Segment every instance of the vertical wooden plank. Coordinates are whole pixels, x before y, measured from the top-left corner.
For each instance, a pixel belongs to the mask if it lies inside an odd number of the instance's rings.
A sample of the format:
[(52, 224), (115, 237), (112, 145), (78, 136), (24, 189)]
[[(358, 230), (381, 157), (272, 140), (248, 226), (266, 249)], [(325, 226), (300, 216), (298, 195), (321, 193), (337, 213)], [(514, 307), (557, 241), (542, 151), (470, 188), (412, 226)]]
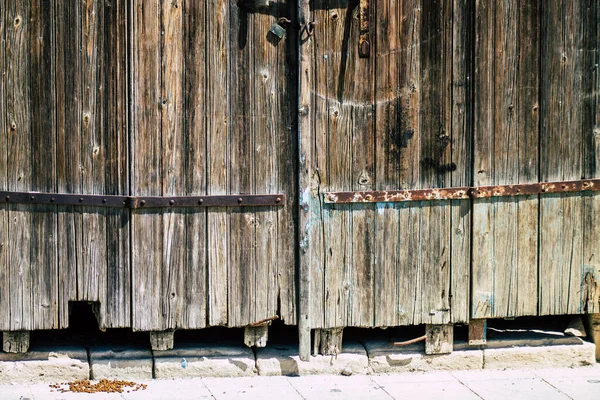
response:
[[(162, 188), (157, 185), (162, 176), (162, 163), (161, 110), (163, 103), (161, 88), (161, 49), (157, 44), (162, 42), (162, 34), (161, 4), (158, 0), (150, 2), (132, 1), (132, 59), (131, 70), (136, 72), (132, 76), (132, 134), (131, 138), (132, 152), (132, 178), (131, 187), (132, 193), (139, 196), (148, 195), (162, 195)], [(162, 330), (169, 327), (162, 314), (167, 310), (162, 310), (163, 232), (163, 221), (159, 212), (141, 210), (132, 212), (132, 271), (133, 287), (137, 289), (132, 292), (133, 316), (133, 330)]]
[[(597, 22), (594, 18), (593, 2), (583, 0), (579, 1), (556, 1), (542, 7), (542, 64), (548, 66), (542, 69), (542, 86), (541, 181), (581, 179), (587, 172), (584, 163), (585, 155), (596, 150), (585, 145), (590, 142), (585, 138), (593, 134), (589, 103), (585, 98), (591, 95), (595, 61), (590, 52), (597, 51), (595, 44)], [(579, 194), (542, 196), (540, 211), (540, 294), (539, 311), (540, 315), (572, 314), (584, 312), (585, 270), (591, 254), (587, 253), (588, 259), (584, 258), (583, 206), (586, 200)]]
[[(206, 99), (206, 48), (209, 44), (206, 35), (206, 5), (196, 1), (188, 1), (182, 4), (184, 16), (184, 74), (185, 80), (183, 110), (183, 122), (184, 138), (180, 145), (184, 163), (179, 173), (186, 178), (185, 195), (202, 195), (206, 193), (206, 139), (207, 104)], [(182, 282), (184, 290), (181, 300), (180, 307), (184, 310), (181, 319), (181, 327), (192, 329), (206, 327), (206, 312), (207, 296), (206, 279), (207, 275), (206, 260), (206, 211), (201, 209), (196, 210), (192, 209), (185, 212), (185, 243), (183, 252), (185, 258)]]
[[(216, 195), (221, 194), (229, 194), (229, 184), (228, 153), (230, 148), (228, 138), (228, 100), (229, 88), (228, 71), (229, 35), (229, 0), (209, 0), (206, 12), (207, 30), (207, 42), (212, 45), (206, 46), (207, 58), (207, 79), (208, 85), (206, 89), (207, 117), (207, 128), (208, 142), (207, 146), (208, 170), (208, 194)], [(228, 313), (227, 307), (228, 291), (228, 262), (229, 227), (228, 210), (224, 208), (215, 208), (208, 211), (208, 232), (208, 325), (223, 325), (227, 323)]]
[[(7, 2), (7, 21), (5, 54), (6, 60), (6, 119), (9, 130), (7, 143), (8, 155), (8, 171), (7, 178), (9, 190), (31, 190), (32, 177), (29, 166), (31, 151), (30, 122), (30, 86), (29, 56), (30, 11), (24, 1)], [(12, 205), (8, 207), (9, 224), (8, 229), (9, 247), (7, 258), (10, 280), (10, 320), (1, 330), (31, 330), (34, 326), (32, 319), (32, 298), (33, 282), (31, 282), (30, 246), (31, 228), (31, 214), (26, 206)]]
[[(283, 66), (278, 63), (278, 46), (284, 46), (285, 42), (275, 40), (268, 32), (270, 27), (278, 18), (279, 6), (274, 11), (274, 16), (257, 13), (251, 15), (248, 36), (252, 35), (251, 44), (249, 48), (252, 67), (249, 84), (252, 88), (251, 111), (254, 134), (253, 155), (254, 179), (252, 192), (258, 194), (273, 193), (278, 186), (278, 167), (280, 161), (275, 147), (284, 145), (277, 138), (277, 132), (285, 131), (282, 122), (281, 97), (274, 94), (276, 90), (285, 93), (286, 89), (285, 80), (280, 82), (278, 70)], [(255, 321), (277, 314), (278, 286), (277, 268), (281, 261), (277, 259), (277, 242), (279, 238), (278, 211), (276, 207), (257, 209), (254, 214), (255, 222), (255, 285), (252, 297), (254, 312), (253, 321)]]
[[(343, 1), (338, 3), (329, 3), (326, 28), (320, 26), (316, 29), (325, 29), (325, 39), (324, 43), (327, 47), (323, 61), (326, 66), (326, 93), (328, 120), (325, 132), (327, 132), (329, 165), (327, 189), (333, 191), (346, 190), (352, 187), (352, 142), (354, 126), (352, 122), (353, 103), (362, 101), (346, 91), (346, 81), (355, 79), (351, 53), (356, 53), (358, 44), (356, 33), (358, 20), (353, 20), (353, 13), (359, 10), (355, 7), (349, 7), (349, 2)], [(324, 302), (325, 300), (325, 328), (348, 326), (351, 315), (351, 302), (356, 294), (356, 289), (352, 281), (352, 205), (335, 205), (324, 210), (326, 244)]]
[[(400, 88), (400, 72), (405, 43), (400, 34), (404, 21), (401, 15), (401, 2), (390, 0), (377, 3), (375, 13), (377, 31), (375, 35), (375, 44), (372, 49), (377, 59), (375, 65), (375, 138), (376, 190), (393, 190), (399, 187), (400, 152), (405, 144), (402, 138), (403, 133), (402, 121), (404, 105)], [(399, 232), (398, 207), (388, 204), (378, 204), (375, 219), (375, 249), (374, 282), (375, 307), (374, 322), (375, 326), (396, 326), (398, 319), (397, 301), (399, 294), (396, 270), (398, 263)]]
[[(254, 149), (255, 128), (253, 118), (255, 96), (253, 84), (254, 74), (252, 59), (255, 37), (253, 33), (254, 16), (241, 7), (237, 7), (236, 2), (231, 0), (229, 4), (231, 9), (229, 25), (230, 29), (229, 87), (237, 89), (230, 96), (229, 117), (231, 121), (229, 125), (230, 158), (229, 162), (230, 176), (230, 192), (239, 194), (252, 193), (254, 185)], [(230, 214), (229, 290), (228, 321), (229, 326), (242, 326), (256, 321), (254, 303), (256, 283), (256, 222), (255, 209), (233, 208)]]
[[(54, 39), (54, 4), (40, 0), (32, 0), (30, 4), (30, 26), (28, 41), (30, 56), (29, 60), (30, 88), (30, 148), (27, 154), (31, 179), (28, 190), (48, 192), (55, 190), (56, 180), (55, 170), (56, 150), (55, 86)], [(30, 245), (25, 247), (30, 249), (31, 299), (32, 329), (48, 329), (58, 327), (58, 263), (56, 247), (56, 236), (57, 232), (55, 206), (34, 206), (29, 209), (31, 217)]]
[[(81, 147), (82, 97), (82, 81), (81, 54), (82, 37), (81, 33), (82, 13), (81, 1), (65, 1), (57, 3), (56, 19), (63, 22), (56, 26), (56, 68), (57, 130), (57, 191), (63, 193), (81, 193), (82, 182), (80, 157)], [(82, 220), (75, 207), (58, 207), (58, 248), (60, 264), (59, 281), (60, 327), (67, 328), (69, 321), (69, 300), (77, 300), (77, 275), (79, 244), (78, 236), (82, 228)]]
[[(8, 168), (8, 137), (9, 131), (6, 126), (5, 89), (7, 88), (6, 73), (6, 60), (5, 56), (7, 20), (7, 6), (5, 1), (0, 0), (0, 190), (8, 190), (7, 174)], [(8, 206), (0, 200), (0, 326), (5, 327), (10, 319), (10, 278), (7, 257), (9, 247), (8, 228)]]
[[(183, 57), (183, 15), (184, 3), (176, 1), (161, 1), (162, 28), (160, 44), (161, 50), (161, 59), (160, 63), (162, 108), (161, 109), (161, 155), (160, 184), (163, 196), (184, 194), (185, 186), (185, 173), (184, 159), (185, 145), (183, 129), (183, 115), (185, 108), (183, 96), (183, 79), (185, 68)], [(179, 210), (170, 210), (170, 212), (162, 212), (162, 256), (160, 293), (163, 324), (173, 329), (181, 320), (184, 298), (184, 256), (185, 224), (183, 212)]]
[(299, 103), (298, 90), (298, 30), (293, 28), (298, 23), (296, 5), (293, 1), (286, 3), (278, 3), (278, 17), (288, 17), (292, 22), (287, 28), (287, 34), (285, 39), (276, 44), (277, 75), (271, 87), (271, 95), (278, 97), (277, 106), (272, 112), (272, 118), (278, 122), (273, 133), (275, 154), (277, 158), (277, 173), (270, 179), (277, 184), (271, 190), (277, 193), (287, 193), (287, 202), (284, 208), (276, 207), (277, 231), (275, 273), (277, 277), (277, 285), (273, 290), (277, 297), (272, 300), (279, 303), (279, 316), (285, 323), (293, 325), (298, 323), (296, 254), (298, 221), (294, 214), (297, 209), (298, 199), (297, 180), (298, 172), (297, 111)]
[[(109, 6), (105, 3), (106, 44), (104, 48), (104, 58), (106, 66), (102, 84), (106, 89), (103, 99), (107, 103), (105, 119), (106, 177), (104, 193), (111, 194), (129, 194), (128, 91), (128, 25), (129, 21), (127, 0), (116, 0)], [(101, 314), (106, 327), (131, 327), (131, 280), (130, 257), (130, 210), (105, 210), (107, 245), (105, 267), (106, 281), (107, 285), (105, 298), (101, 299)]]
[[(451, 152), (452, 162), (455, 166), (455, 171), (452, 175), (451, 182), (452, 187), (470, 186), (473, 181), (473, 174), (471, 150), (472, 146), (472, 47), (474, 43), (472, 39), (471, 30), (473, 23), (474, 8), (472, 2), (465, 0), (454, 0), (453, 5), (451, 22), (453, 34), (448, 60), (452, 66), (452, 79), (447, 79), (447, 83), (451, 84), (452, 91), (451, 120)], [(451, 259), (450, 263), (451, 283), (451, 322), (455, 323), (468, 321), (470, 313), (471, 237), (472, 232), (471, 221), (471, 201), (467, 200), (451, 201)]]
[[(476, 13), (476, 55), (477, 71), (475, 85), (475, 185), (487, 185), (536, 182), (538, 174), (538, 94), (539, 2), (501, 2), (478, 1)], [(537, 284), (537, 196), (507, 199), (497, 198), (474, 201), (474, 240), (473, 267), (472, 318), (478, 318), (532, 315), (536, 313), (537, 299), (534, 295)]]
[[(301, 131), (302, 142), (307, 141), (300, 153), (300, 163), (306, 177), (301, 187), (301, 206), (307, 216), (307, 222), (301, 226), (303, 238), (300, 245), (302, 253), (308, 252), (308, 271), (310, 306), (308, 312), (310, 316), (310, 329), (325, 327), (325, 301), (327, 257), (329, 250), (326, 240), (327, 230), (325, 221), (327, 213), (323, 206), (321, 194), (329, 184), (329, 144), (328, 137), (329, 107), (327, 98), (329, 59), (328, 25), (330, 20), (327, 9), (328, 0), (318, 0), (307, 6), (312, 8), (312, 19), (305, 21), (305, 25), (314, 22), (312, 34), (308, 39), (311, 25), (306, 26), (305, 32), (307, 48), (303, 51), (309, 58), (306, 63), (311, 63), (311, 69), (307, 72), (305, 67), (303, 71), (308, 87), (301, 89), (309, 92), (304, 98), (304, 118), (314, 122), (310, 126), (305, 122), (306, 134)], [(314, 82), (309, 82), (311, 76)], [(339, 18), (337, 12), (335, 18)], [(310, 60), (314, 57), (314, 63)]]
[(299, 195), (300, 199), (298, 220), (299, 228), (299, 277), (298, 281), (299, 311), (298, 321), (299, 335), (299, 355), (302, 360), (307, 362), (310, 358), (311, 340), (311, 327), (313, 323), (313, 304), (321, 304), (321, 298), (316, 298), (312, 290), (313, 269), (320, 269), (321, 265), (317, 262), (313, 264), (313, 255), (321, 253), (317, 241), (312, 238), (320, 238), (319, 219), (315, 219), (315, 210), (320, 208), (311, 190), (318, 190), (319, 182), (314, 179), (316, 173), (314, 144), (316, 134), (314, 127), (316, 120), (316, 114), (315, 109), (317, 105), (316, 94), (316, 72), (313, 68), (313, 57), (317, 56), (315, 52), (313, 38), (302, 28), (306, 28), (308, 23), (313, 21), (311, 13), (310, 0), (299, 0), (298, 5), (298, 21), (302, 29), (298, 39), (299, 70), (298, 75), (299, 80), (298, 113)]

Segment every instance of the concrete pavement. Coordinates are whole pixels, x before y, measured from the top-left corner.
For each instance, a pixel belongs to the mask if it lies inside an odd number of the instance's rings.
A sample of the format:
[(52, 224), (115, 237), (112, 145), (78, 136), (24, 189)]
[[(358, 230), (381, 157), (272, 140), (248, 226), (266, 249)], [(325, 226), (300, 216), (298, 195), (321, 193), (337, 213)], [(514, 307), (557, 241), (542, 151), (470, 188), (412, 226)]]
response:
[(0, 399), (4, 400), (115, 399), (269, 399), (381, 399), (412, 399), (416, 400), (437, 399), (456, 399), (467, 400), (474, 399), (499, 400), (540, 399), (545, 400), (564, 399), (587, 400), (600, 399), (600, 364), (591, 367), (496, 371), (492, 370), (453, 371), (375, 375), (355, 375), (351, 376), (327, 375), (292, 377), (277, 376), (271, 377), (264, 376), (229, 378), (205, 378), (137, 381), (148, 385), (146, 390), (132, 393), (114, 394), (52, 393), (48, 385), (0, 385)]

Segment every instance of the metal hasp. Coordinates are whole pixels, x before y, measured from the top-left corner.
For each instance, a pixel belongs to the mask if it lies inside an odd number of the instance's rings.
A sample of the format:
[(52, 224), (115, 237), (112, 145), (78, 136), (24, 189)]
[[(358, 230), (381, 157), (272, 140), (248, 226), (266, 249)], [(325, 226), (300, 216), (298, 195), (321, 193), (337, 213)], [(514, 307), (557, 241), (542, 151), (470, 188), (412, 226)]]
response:
[(370, 35), (370, 0), (360, 0), (360, 25), (359, 48), (359, 58), (369, 58), (371, 50)]
[(29, 192), (20, 192), (0, 191), (0, 203), (19, 204), (61, 205), (78, 206), (89, 206), (136, 209), (141, 208), (199, 207), (255, 207), (284, 206), (286, 198), (286, 194), (262, 195), (220, 195), (198, 196), (119, 196), (97, 195), (61, 194)]
[(346, 203), (381, 203), (414, 201), (471, 199), (542, 194), (595, 191), (600, 191), (600, 179), (588, 179), (576, 181), (547, 182), (523, 184), (490, 186), (482, 186), (426, 189), (375, 191), (353, 192), (328, 192), (324, 194), (325, 203), (339, 204)]

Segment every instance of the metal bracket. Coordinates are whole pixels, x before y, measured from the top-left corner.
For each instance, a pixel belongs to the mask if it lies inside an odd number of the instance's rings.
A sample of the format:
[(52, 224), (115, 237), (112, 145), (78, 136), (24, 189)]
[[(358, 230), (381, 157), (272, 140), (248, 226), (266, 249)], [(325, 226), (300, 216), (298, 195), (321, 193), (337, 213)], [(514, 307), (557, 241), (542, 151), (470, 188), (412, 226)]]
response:
[(547, 182), (507, 185), (462, 187), (404, 190), (378, 191), (348, 192), (325, 192), (325, 203), (339, 204), (346, 203), (382, 203), (414, 201), (456, 200), (461, 199), (475, 199), (495, 197), (503, 197), (542, 194), (577, 192), (600, 191), (600, 179), (585, 179), (587, 180), (571, 181)]
[(360, 24), (359, 47), (359, 58), (369, 58), (371, 50), (370, 37), (370, 0), (360, 0)]
[(286, 205), (286, 194), (262, 195), (219, 195), (197, 196), (125, 196), (103, 195), (60, 194), (31, 192), (22, 192), (0, 191), (0, 203), (13, 204), (65, 205), (74, 206), (86, 206), (135, 209), (144, 208), (198, 207), (257, 207), (280, 206)]

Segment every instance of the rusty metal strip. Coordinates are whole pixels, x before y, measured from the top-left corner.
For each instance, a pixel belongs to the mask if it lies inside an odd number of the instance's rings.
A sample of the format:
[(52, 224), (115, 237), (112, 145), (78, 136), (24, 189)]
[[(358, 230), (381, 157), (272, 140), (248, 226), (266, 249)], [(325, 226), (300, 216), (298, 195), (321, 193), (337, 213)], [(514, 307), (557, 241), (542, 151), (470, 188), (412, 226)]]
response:
[(17, 204), (58, 205), (122, 208), (129, 208), (133, 209), (142, 208), (196, 207), (251, 207), (284, 206), (286, 198), (285, 194), (265, 195), (225, 195), (203, 196), (169, 196), (165, 197), (141, 196), (82, 195), (78, 194), (61, 194), (30, 192), (20, 192), (0, 191), (0, 203)]
[(509, 185), (463, 187), (424, 189), (379, 191), (347, 192), (325, 192), (325, 203), (337, 204), (350, 203), (381, 203), (415, 201), (452, 200), (460, 199), (502, 197), (542, 194), (596, 191), (600, 191), (600, 179), (588, 179), (576, 181), (546, 182)]

